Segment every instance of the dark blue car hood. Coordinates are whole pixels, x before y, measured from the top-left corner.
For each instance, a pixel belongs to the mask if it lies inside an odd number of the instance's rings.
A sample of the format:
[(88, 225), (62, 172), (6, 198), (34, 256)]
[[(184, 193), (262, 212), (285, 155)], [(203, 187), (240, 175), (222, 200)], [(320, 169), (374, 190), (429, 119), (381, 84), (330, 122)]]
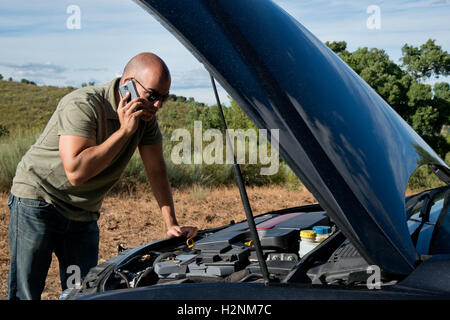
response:
[(338, 57), (296, 20), (272, 2), (261, 0), (163, 0), (136, 1), (173, 33), (214, 76), (259, 128), (279, 130), (279, 153), (305, 185), (314, 195), (338, 226), (371, 264), (376, 264), (386, 271), (398, 274), (408, 274), (413, 270), (417, 255), (407, 228), (405, 208), (405, 193), (409, 177), (417, 167), (423, 164), (434, 164), (447, 175), (450, 170), (436, 154), (381, 97)]

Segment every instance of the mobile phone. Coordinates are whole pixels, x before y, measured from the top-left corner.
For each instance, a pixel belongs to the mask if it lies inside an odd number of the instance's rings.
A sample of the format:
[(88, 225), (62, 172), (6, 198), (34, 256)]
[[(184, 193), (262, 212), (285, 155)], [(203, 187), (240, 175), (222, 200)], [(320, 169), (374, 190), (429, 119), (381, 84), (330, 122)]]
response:
[(130, 92), (130, 97), (127, 101), (127, 103), (133, 99), (138, 97), (138, 96), (135, 85), (134, 85), (133, 81), (130, 80), (123, 84), (124, 85), (119, 86), (119, 90), (122, 97), (123, 98), (128, 93), (126, 92)]

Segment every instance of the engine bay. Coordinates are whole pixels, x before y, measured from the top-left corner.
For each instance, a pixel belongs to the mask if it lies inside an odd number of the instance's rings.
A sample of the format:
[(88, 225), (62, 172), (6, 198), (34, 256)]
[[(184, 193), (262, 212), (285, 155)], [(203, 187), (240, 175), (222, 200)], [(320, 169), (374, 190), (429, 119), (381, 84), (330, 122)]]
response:
[[(165, 239), (131, 249), (119, 249), (119, 255), (91, 269), (84, 279), (80, 288), (71, 291), (64, 297), (69, 299), (112, 290), (184, 283), (223, 282), (263, 282), (263, 277), (247, 221), (237, 223), (231, 222), (230, 225), (214, 229), (200, 231), (195, 238), (190, 241), (180, 238)], [(296, 283), (312, 285), (336, 285), (351, 286), (366, 285), (366, 281), (370, 275), (367, 271), (369, 265), (319, 206), (314, 205), (309, 207), (294, 208), (267, 213), (254, 218), (270, 280), (275, 283)], [(329, 237), (302, 256), (301, 244), (304, 239), (300, 236), (305, 230), (309, 231), (318, 227), (330, 229)], [(396, 282), (382, 274), (382, 285), (388, 285)]]
[[(161, 282), (166, 282), (172, 279), (184, 279), (192, 281), (206, 281), (220, 278), (232, 281), (242, 281), (246, 277), (258, 278), (260, 268), (248, 227), (247, 222), (241, 222), (197, 240), (191, 249), (182, 248), (163, 259), (159, 259), (153, 264), (154, 270)], [(301, 229), (309, 229), (315, 225), (329, 223), (328, 219), (324, 212), (305, 213), (299, 212), (282, 215), (266, 215), (255, 219), (258, 233), (270, 274), (274, 277), (285, 275), (298, 263), (299, 239), (299, 233)]]
[[(239, 282), (262, 281), (261, 271), (247, 222), (243, 221), (216, 230), (201, 232), (190, 242), (180, 241), (156, 249), (151, 245), (123, 262), (111, 267), (99, 285), (92, 283), (93, 277), (88, 275), (84, 284), (84, 290), (97, 285), (96, 292), (128, 288), (134, 288), (154, 285), (207, 282)], [(301, 265), (299, 247), (300, 239), (300, 231), (312, 229), (316, 226), (328, 226), (331, 230), (331, 236), (339, 232), (324, 211), (270, 213), (254, 218), (263, 251), (264, 258), (269, 272), (271, 281), (280, 282)], [(348, 284), (358, 279), (355, 275), (362, 275), (361, 281), (368, 277), (363, 275), (368, 265), (349, 242), (344, 238), (335, 244), (335, 253), (312, 259), (305, 273), (307, 277), (300, 281), (316, 284)]]

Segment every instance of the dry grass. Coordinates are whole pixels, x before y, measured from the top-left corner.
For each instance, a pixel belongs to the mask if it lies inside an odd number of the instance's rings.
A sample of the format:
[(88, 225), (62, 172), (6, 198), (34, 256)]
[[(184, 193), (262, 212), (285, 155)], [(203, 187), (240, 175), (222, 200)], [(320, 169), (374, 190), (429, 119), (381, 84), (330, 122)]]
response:
[[(111, 195), (106, 198), (101, 211), (101, 216), (99, 220), (100, 236), (99, 263), (104, 261), (116, 255), (118, 243), (128, 248), (166, 237), (165, 232), (165, 226), (161, 218), (158, 206), (150, 190), (140, 186), (134, 194)], [(180, 224), (196, 226), (200, 229), (217, 227), (227, 224), (232, 220), (238, 221), (245, 220), (245, 214), (242, 207), (238, 189), (224, 187), (213, 189), (196, 186), (191, 189), (173, 190), (177, 218)], [(252, 187), (247, 189), (254, 215), (258, 215), (268, 211), (308, 204), (316, 202), (313, 196), (305, 189), (297, 191), (281, 186)], [(9, 211), (7, 207), (7, 194), (0, 194), (0, 280), (0, 299), (7, 299), (7, 281), (9, 265), (9, 251), (7, 234), (9, 218)], [(42, 299), (57, 299), (61, 291), (60, 285), (57, 259), (54, 255)]]

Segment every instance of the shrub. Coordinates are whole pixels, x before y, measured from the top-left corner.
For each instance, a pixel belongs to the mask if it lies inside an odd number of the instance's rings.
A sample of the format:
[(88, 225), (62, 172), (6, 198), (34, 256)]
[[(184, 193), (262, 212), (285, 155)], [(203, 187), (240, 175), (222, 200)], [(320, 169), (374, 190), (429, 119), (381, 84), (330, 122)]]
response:
[(0, 141), (0, 190), (5, 191), (10, 189), (17, 165), (23, 156), (34, 143), (39, 135), (40, 132), (36, 130), (32, 131), (25, 131), (23, 132), (18, 130), (13, 136), (3, 137)]
[(0, 137), (4, 136), (8, 136), (10, 133), (8, 129), (4, 126), (0, 124)]

